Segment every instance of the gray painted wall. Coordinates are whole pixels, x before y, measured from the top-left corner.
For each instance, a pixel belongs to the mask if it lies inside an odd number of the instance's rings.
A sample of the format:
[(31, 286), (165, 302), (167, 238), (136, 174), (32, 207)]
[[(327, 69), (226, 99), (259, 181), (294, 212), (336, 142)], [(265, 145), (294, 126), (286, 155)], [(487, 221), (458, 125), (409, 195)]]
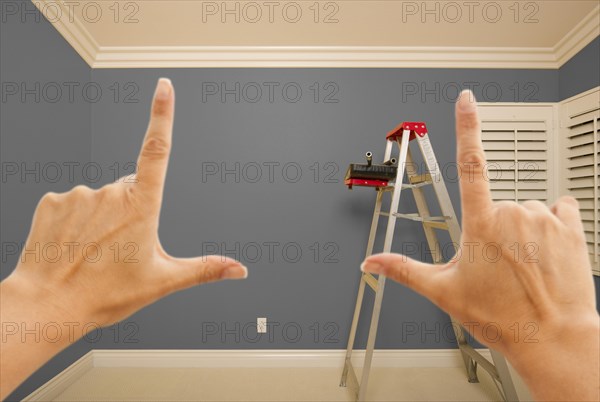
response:
[[(71, 103), (67, 95), (59, 96), (54, 90), (57, 85), (64, 88), (70, 82), (84, 84), (90, 80), (90, 69), (71, 48), (54, 28), (43, 19), (36, 22), (35, 15), (28, 15), (24, 21), (20, 17), (3, 14), (0, 26), (0, 80), (2, 84), (2, 97), (0, 105), (0, 164), (1, 168), (0, 215), (0, 242), (2, 246), (0, 277), (5, 278), (15, 267), (18, 257), (11, 252), (12, 245), (24, 243), (28, 233), (34, 209), (41, 196), (48, 191), (65, 191), (73, 186), (85, 182), (80, 175), (75, 175), (70, 181), (66, 171), (57, 179), (53, 166), (71, 162), (83, 164), (90, 161), (90, 117), (91, 105), (76, 96)], [(79, 343), (60, 354), (24, 383), (9, 399), (19, 400), (82, 356), (89, 348), (87, 344)], [(20, 3), (12, 2), (22, 10), (33, 10), (34, 6), (29, 1)], [(21, 100), (21, 84), (34, 91)], [(23, 167), (38, 172), (38, 179), (32, 173), (22, 178)], [(11, 95), (14, 91), (13, 83), (17, 85), (18, 93)], [(16, 164), (18, 171), (11, 174)], [(39, 90), (34, 89), (39, 82)]]
[[(502, 91), (498, 101), (515, 101), (513, 88), (520, 88), (522, 97), (529, 96), (541, 101), (558, 101), (557, 71), (506, 70), (328, 69), (264, 69), (142, 70), (93, 70), (93, 80), (104, 85), (133, 82), (140, 88), (139, 103), (123, 105), (106, 100), (92, 107), (93, 160), (100, 165), (124, 164), (135, 159), (145, 130), (151, 93), (158, 76), (171, 77), (177, 93), (175, 134), (159, 233), (166, 250), (181, 257), (202, 254), (207, 244), (218, 244), (221, 252), (240, 244), (240, 259), (249, 266), (250, 276), (245, 282), (215, 284), (191, 289), (158, 302), (129, 319), (139, 325), (138, 344), (120, 344), (115, 347), (172, 348), (345, 348), (359, 277), (358, 267), (364, 254), (376, 192), (359, 187), (349, 192), (342, 183), (345, 170), (349, 162), (361, 161), (366, 150), (374, 151), (375, 158), (381, 160), (387, 131), (403, 120), (426, 120), (440, 164), (451, 173), (455, 156), (453, 104), (458, 87), (470, 81), (481, 100), (492, 100), (494, 88)], [(386, 291), (377, 348), (452, 348), (452, 338), (432, 334), (406, 335), (409, 326), (417, 325), (435, 332), (449, 325), (447, 317), (427, 300), (392, 282)], [(245, 335), (243, 326), (255, 323), (258, 316), (278, 323), (272, 342), (266, 335), (255, 343), (252, 329)], [(406, 224), (395, 239), (396, 251), (403, 245), (425, 242), (418, 225)], [(322, 89), (337, 88), (336, 103), (314, 102), (314, 82)], [(255, 259), (255, 243), (280, 242), (273, 262), (269, 261), (265, 245), (261, 259)], [(279, 83), (272, 104), (266, 95), (254, 103), (256, 85), (265, 87), (267, 82)], [(304, 173), (296, 183), (286, 182), (283, 169), (286, 163), (296, 163)], [(407, 94), (406, 88), (414, 89), (414, 83), (442, 89), (424, 98)], [(295, 103), (285, 100), (280, 89), (286, 86), (302, 88), (303, 96)], [(239, 83), (240, 97), (211, 95), (214, 84), (232, 89)], [(289, 249), (288, 262), (282, 254), (283, 244), (299, 245), (303, 255), (299, 262), (289, 262), (296, 255)], [(223, 179), (208, 168), (233, 169), (237, 161), (240, 165), (239, 183), (231, 173)], [(447, 183), (455, 206), (459, 210), (457, 182)], [(416, 210), (409, 195), (401, 200), (402, 210)], [(269, 182), (267, 162), (278, 163), (274, 171), (274, 183)], [(367, 326), (362, 322), (357, 344), (364, 345)], [(322, 251), (316, 263), (310, 246), (317, 242)], [(225, 329), (235, 330), (237, 324), (241, 329), (241, 337), (224, 333)], [(113, 341), (100, 341), (96, 347), (115, 348)], [(334, 250), (336, 262), (325, 263), (325, 256)], [(320, 178), (316, 181), (311, 167), (319, 166)], [(257, 165), (261, 166), (262, 178), (255, 183)], [(321, 329), (315, 343), (314, 323)], [(288, 166), (288, 182), (296, 172)], [(295, 340), (295, 331), (299, 328), (303, 335)], [(333, 167), (339, 169), (325, 182)], [(337, 332), (332, 338), (323, 339), (330, 332)]]
[(576, 55), (561, 67), (559, 71), (559, 95), (561, 100), (565, 99), (600, 85), (600, 37), (598, 37), (589, 44)]
[[(3, 174), (14, 163), (40, 164), (40, 180), (9, 175), (1, 184), (1, 243), (24, 242), (37, 200), (47, 191), (64, 191), (80, 182), (98, 186), (131, 169), (127, 163), (134, 161), (146, 126), (150, 99), (157, 77), (166, 76), (173, 78), (178, 100), (173, 156), (167, 183), (160, 233), (165, 249), (178, 256), (190, 256), (211, 251), (228, 253), (238, 245), (238, 256), (251, 268), (247, 281), (213, 284), (179, 293), (145, 309), (119, 325), (90, 335), (49, 362), (11, 396), (10, 401), (22, 398), (92, 348), (343, 348), (346, 341), (375, 192), (358, 188), (350, 192), (341, 184), (347, 163), (359, 161), (367, 149), (381, 159), (386, 131), (403, 119), (427, 120), (439, 161), (452, 176), (454, 156), (453, 102), (458, 86), (473, 86), (478, 97), (485, 101), (556, 101), (567, 96), (558, 88), (566, 71), (497, 70), (239, 69), (91, 71), (63, 39), (45, 20), (22, 22), (19, 16), (1, 21), (1, 81), (41, 85), (39, 104), (29, 94), (23, 103), (18, 94), (3, 98), (0, 122)], [(377, 348), (444, 348), (453, 346), (446, 316), (425, 299), (391, 282), (387, 287)], [(423, 244), (418, 226), (408, 224), (395, 241), (397, 252), (401, 244)], [(258, 340), (252, 326), (258, 316), (266, 316), (273, 324), (271, 335)], [(54, 104), (53, 82), (64, 89), (72, 82), (79, 83), (73, 103), (65, 93)], [(3, 278), (13, 270), (17, 258), (4, 250), (0, 273)], [(460, 215), (457, 184), (451, 179), (448, 187)], [(222, 101), (213, 84), (234, 90)], [(222, 168), (233, 169), (239, 161), (239, 181), (232, 172), (220, 179)], [(53, 163), (61, 164), (63, 177), (54, 184)], [(64, 163), (79, 163), (71, 181)], [(364, 345), (367, 327), (362, 322), (357, 343)], [(408, 196), (402, 200), (402, 209), (415, 208)], [(239, 102), (235, 100), (235, 84), (239, 82)], [(256, 100), (256, 87), (262, 88), (262, 96)], [(577, 56), (581, 63), (593, 55)], [(272, 103), (269, 97), (269, 86), (274, 88)], [(94, 162), (84, 172), (83, 163)], [(303, 92), (296, 102), (296, 88)], [(103, 91), (97, 100), (94, 89)], [(299, 249), (303, 256), (294, 263)], [(257, 165), (263, 177), (257, 180)], [(34, 7), (27, 1), (22, 7)]]

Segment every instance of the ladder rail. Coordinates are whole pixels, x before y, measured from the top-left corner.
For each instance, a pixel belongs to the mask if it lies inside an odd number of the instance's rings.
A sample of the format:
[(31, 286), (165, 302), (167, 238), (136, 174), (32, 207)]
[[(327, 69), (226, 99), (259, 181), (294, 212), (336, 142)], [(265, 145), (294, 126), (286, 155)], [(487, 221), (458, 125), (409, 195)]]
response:
[[(361, 276), (357, 298), (346, 352), (344, 369), (342, 375), (340, 386), (346, 386), (349, 372), (356, 385), (356, 390), (358, 395), (359, 385), (351, 363), (352, 352), (354, 347), (356, 333), (364, 296), (365, 286), (367, 282), (365, 279), (365, 273), (361, 273)], [(379, 220), (379, 215), (381, 210), (382, 200), (384, 192), (378, 190), (367, 247), (366, 254), (367, 257), (372, 254)]]
[[(446, 230), (448, 230), (451, 240), (456, 252), (459, 251), (461, 236), (461, 232), (452, 203), (442, 177), (441, 172), (430, 142), (427, 136), (417, 138), (419, 148), (424, 157), (426, 167), (431, 177), (432, 184), (442, 215), (450, 217), (446, 222)], [(464, 348), (468, 345), (464, 330), (452, 317), (450, 317), (452, 326), (465, 367), (469, 382), (478, 382), (476, 367), (476, 362), (468, 353)], [(433, 235), (436, 239), (434, 243), (428, 242), (429, 247), (440, 247), (435, 232)], [(423, 206), (417, 201), (417, 207), (420, 213)], [(439, 250), (438, 258), (442, 261), (441, 250)], [(424, 227), (428, 227), (433, 230), (430, 226), (424, 224)], [(425, 208), (427, 208), (426, 203), (423, 198)]]
[[(461, 236), (461, 230), (447, 189), (444, 183), (439, 166), (429, 139), (428, 135), (416, 137), (420, 149), (423, 155), (427, 168), (432, 179), (432, 184), (442, 215), (451, 217), (446, 222), (448, 226), (448, 231), (456, 252), (459, 251)], [(494, 365), (490, 364), (480, 364), (480, 366), (490, 373), (491, 377), (499, 376), (504, 400), (518, 400), (518, 396), (504, 357), (491, 349), (490, 350), (494, 359)], [(450, 317), (456, 338), (467, 372), (469, 382), (478, 382), (476, 367), (478, 359), (469, 355), (468, 351), (469, 347), (483, 359), (485, 359), (468, 344), (465, 333), (467, 331), (452, 317)]]
[[(394, 143), (399, 146), (398, 167), (394, 184), (386, 187), (377, 188), (377, 196), (366, 253), (367, 257), (372, 255), (380, 216), (388, 217), (383, 248), (384, 254), (391, 251), (397, 218), (404, 218), (422, 222), (428, 246), (435, 264), (443, 263), (443, 256), (435, 228), (448, 231), (456, 252), (460, 251), (461, 229), (428, 136), (426, 131), (414, 136), (425, 161), (427, 173), (419, 174), (413, 161), (409, 145), (411, 130), (404, 129), (400, 138), (393, 138), (386, 142), (384, 161), (390, 159)], [(366, 273), (362, 273), (348, 344), (340, 386), (346, 386), (350, 381), (356, 400), (365, 401), (382, 304), (386, 278), (383, 274), (376, 277)], [(519, 400), (506, 360), (500, 353), (490, 349), (493, 364), (468, 344), (465, 330), (454, 318), (450, 317), (459, 348), (466, 370), (469, 382), (478, 382), (477, 373), (478, 365), (486, 370), (497, 384), (502, 398), (507, 401)], [(375, 290), (375, 297), (361, 378), (359, 382), (351, 360), (366, 285)], [(405, 214), (397, 213), (402, 189), (411, 189), (417, 206), (418, 214)], [(432, 185), (443, 216), (436, 217), (431, 215), (423, 190), (424, 185)], [(381, 212), (383, 194), (392, 190), (392, 195), (389, 212)], [(408, 179), (408, 184), (402, 184), (405, 173)]]
[[(423, 228), (425, 233), (426, 238), (432, 257), (434, 263), (441, 263), (443, 258), (440, 244), (434, 229), (429, 225), (423, 224)], [(425, 218), (431, 216), (422, 188), (413, 188), (412, 191), (419, 214)], [(407, 154), (407, 166), (414, 166), (414, 163), (410, 149)], [(407, 172), (410, 176), (408, 178), (416, 176), (416, 172), (411, 172), (409, 173), (407, 168)]]
[[(365, 401), (372, 361), (383, 297), (386, 278), (383, 274), (378, 276), (378, 287), (375, 298), (368, 337), (364, 362), (358, 396), (358, 401)], [(390, 211), (397, 211), (402, 189), (401, 185), (404, 175), (405, 163), (399, 163), (396, 176), (395, 184), (390, 207)], [(390, 213), (388, 219), (383, 249), (384, 253), (392, 251), (391, 250), (397, 217)], [(404, 161), (408, 150), (409, 140), (409, 135), (404, 135), (400, 145), (400, 150), (399, 161)], [(391, 155), (392, 142), (388, 140), (385, 156), (385, 160), (389, 159)]]

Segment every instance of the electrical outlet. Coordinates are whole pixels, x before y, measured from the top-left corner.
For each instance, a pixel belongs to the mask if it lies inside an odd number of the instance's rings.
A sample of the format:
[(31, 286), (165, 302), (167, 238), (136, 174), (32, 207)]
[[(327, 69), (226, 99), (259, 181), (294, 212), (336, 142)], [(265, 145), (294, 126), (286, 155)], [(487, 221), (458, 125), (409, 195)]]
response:
[(267, 318), (262, 317), (258, 317), (260, 318), (257, 318), (257, 333), (267, 333)]

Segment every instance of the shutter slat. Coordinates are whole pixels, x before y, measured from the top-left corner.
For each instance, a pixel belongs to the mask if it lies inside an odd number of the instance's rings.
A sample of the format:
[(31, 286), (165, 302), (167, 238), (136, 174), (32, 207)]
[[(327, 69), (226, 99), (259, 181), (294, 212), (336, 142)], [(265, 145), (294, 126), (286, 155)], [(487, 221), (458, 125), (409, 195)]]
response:
[(595, 134), (591, 131), (587, 132), (587, 133), (572, 137), (569, 141), (568, 143), (568, 147), (569, 149), (575, 147), (585, 145), (593, 145), (594, 135)]
[(567, 178), (570, 179), (575, 179), (581, 177), (586, 177), (591, 176), (592, 178), (595, 174), (595, 170), (593, 165), (586, 165), (588, 166), (576, 167), (567, 170)]
[(567, 154), (567, 158), (571, 159), (576, 157), (580, 157), (588, 155), (592, 155), (592, 157), (594, 153), (594, 149), (593, 144), (588, 144), (582, 145), (580, 146), (567, 148), (566, 153)]
[(484, 142), (484, 149), (492, 151), (497, 150), (514, 150), (514, 142), (502, 141), (487, 141), (489, 142)]
[(540, 131), (544, 132), (547, 131), (547, 125), (546, 121), (540, 121), (514, 120), (489, 120), (483, 119), (482, 122), (485, 131), (505, 131), (514, 132), (515, 128), (518, 131)]
[[(488, 155), (488, 159), (492, 161), (514, 161), (515, 159), (515, 152), (513, 151), (490, 151), (485, 153)], [(514, 167), (514, 162), (513, 165)]]
[(594, 126), (593, 125), (593, 121), (589, 120), (581, 124), (568, 126), (568, 130), (567, 138), (572, 139), (576, 138), (576, 137), (590, 133), (593, 133)]
[(545, 151), (542, 152), (538, 151), (531, 151), (517, 150), (517, 157), (519, 161), (536, 161), (543, 160), (543, 161), (547, 160), (547, 156)]
[(588, 166), (594, 166), (594, 155), (592, 154), (587, 154), (587, 155), (569, 158), (568, 158), (566, 163), (566, 167), (570, 169), (571, 168), (581, 167)]
[(530, 150), (534, 151), (535, 150), (541, 150), (545, 151), (547, 150), (547, 146), (546, 142), (538, 141), (518, 141), (517, 144), (517, 150), (521, 151)]
[(514, 131), (494, 131), (482, 130), (482, 141), (486, 142), (487, 141), (514, 141)]
[(600, 116), (597, 109), (595, 110), (591, 110), (585, 113), (570, 117), (568, 121), (567, 127), (575, 127), (589, 122), (593, 122), (595, 119), (598, 120)]

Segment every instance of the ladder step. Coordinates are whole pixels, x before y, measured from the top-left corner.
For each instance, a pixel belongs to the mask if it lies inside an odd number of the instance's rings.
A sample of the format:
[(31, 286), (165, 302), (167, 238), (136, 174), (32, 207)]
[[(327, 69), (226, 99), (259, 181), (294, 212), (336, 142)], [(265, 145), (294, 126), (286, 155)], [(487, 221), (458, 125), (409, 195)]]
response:
[[(423, 225), (433, 228), (445, 230), (449, 230), (449, 225), (444, 221), (451, 218), (447, 216), (436, 216), (422, 217), (416, 213), (408, 214), (397, 213), (393, 213), (394, 217), (407, 219), (415, 221), (423, 222)], [(380, 211), (378, 215), (390, 217), (389, 212)]]
[(413, 189), (422, 187), (428, 185), (432, 184), (432, 182), (419, 182), (421, 183), (413, 184), (402, 184), (402, 189)]
[(409, 180), (411, 184), (415, 185), (423, 183), (430, 184), (433, 182), (430, 174), (428, 173), (424, 173), (426, 174), (422, 174), (409, 176)]
[(449, 227), (447, 223), (446, 222), (430, 221), (425, 221), (424, 220), (423, 225), (426, 226), (433, 228), (445, 230), (449, 231)]
[(370, 286), (374, 291), (377, 291), (378, 287), (378, 281), (372, 274), (368, 273), (363, 273), (362, 279), (366, 282), (366, 284)]
[(442, 223), (452, 218), (448, 216), (431, 216), (423, 217), (416, 213), (393, 213), (394, 217), (400, 218), (427, 223), (432, 222), (438, 222)]
[(433, 184), (433, 181), (430, 174), (426, 173), (427, 174), (422, 174), (410, 176), (409, 177), (410, 184), (402, 184), (402, 188), (405, 189), (413, 189), (421, 187), (428, 185)]

